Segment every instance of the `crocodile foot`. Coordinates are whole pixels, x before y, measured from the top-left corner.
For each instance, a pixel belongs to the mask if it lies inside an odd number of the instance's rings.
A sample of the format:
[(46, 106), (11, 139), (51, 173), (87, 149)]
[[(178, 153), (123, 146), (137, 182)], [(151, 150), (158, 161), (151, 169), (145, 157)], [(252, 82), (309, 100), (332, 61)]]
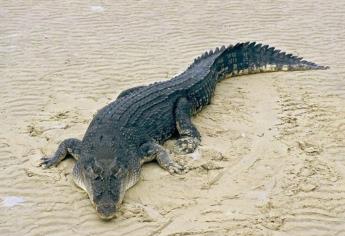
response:
[(185, 168), (182, 166), (173, 161), (171, 161), (167, 166), (166, 168), (170, 174), (183, 174), (185, 172)]
[(61, 161), (56, 158), (53, 157), (55, 156), (48, 157), (50, 156), (46, 156), (41, 158), (41, 163), (38, 165), (41, 166), (44, 168), (50, 168), (52, 166), (57, 166), (57, 164)]
[(200, 141), (198, 138), (192, 137), (185, 137), (177, 140), (174, 146), (174, 150), (173, 151), (178, 154), (186, 154), (194, 152), (200, 143)]
[(60, 144), (58, 148), (54, 154), (50, 156), (46, 156), (42, 158), (41, 157), (41, 162), (42, 163), (38, 164), (44, 168), (48, 168), (52, 166), (56, 166), (65, 158), (67, 154), (68, 154), (72, 155), (77, 161), (79, 158), (81, 141), (77, 139), (73, 138), (68, 138), (70, 139), (66, 139), (62, 142)]
[(170, 157), (166, 152), (164, 153), (160, 153), (157, 157), (157, 161), (162, 168), (166, 170), (171, 174), (182, 174), (186, 172), (187, 170), (187, 169), (170, 158)]

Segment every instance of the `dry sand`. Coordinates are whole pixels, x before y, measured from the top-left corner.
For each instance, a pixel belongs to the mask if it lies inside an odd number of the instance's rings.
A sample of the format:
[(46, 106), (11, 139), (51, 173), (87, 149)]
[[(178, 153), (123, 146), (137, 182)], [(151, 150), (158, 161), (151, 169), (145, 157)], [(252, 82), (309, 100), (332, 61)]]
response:
[[(286, 236), (291, 235), (345, 235), (345, 26), (345, 2), (340, 0), (329, 3), (320, 0), (266, 1), (235, 0), (228, 3), (221, 1), (137, 1), (130, 3), (126, 1), (2, 1), (0, 5), (0, 185), (0, 235), (256, 235)], [(44, 170), (37, 166), (41, 155), (52, 153), (63, 138), (74, 137), (81, 138), (94, 113), (127, 88), (170, 78), (183, 70), (203, 51), (221, 45), (249, 40), (264, 42), (321, 64), (331, 66), (331, 70), (251, 75), (227, 80), (218, 85), (212, 104), (193, 120), (203, 136), (202, 146), (192, 155), (174, 157), (190, 167), (191, 171), (183, 176), (172, 176), (153, 163), (146, 165), (139, 183), (128, 192), (117, 218), (109, 222), (102, 222), (97, 216), (86, 194), (74, 185), (71, 178), (73, 160), (69, 159), (55, 168)]]

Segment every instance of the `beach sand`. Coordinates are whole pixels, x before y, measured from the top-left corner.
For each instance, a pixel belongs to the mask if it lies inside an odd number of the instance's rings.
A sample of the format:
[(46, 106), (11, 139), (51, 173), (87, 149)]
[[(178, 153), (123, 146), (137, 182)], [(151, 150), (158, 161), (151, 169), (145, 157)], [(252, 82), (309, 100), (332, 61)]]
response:
[[(345, 2), (340, 0), (329, 3), (321, 0), (263, 1), (237, 0), (229, 2), (213, 0), (209, 1), (117, 1), (4, 1), (0, 1), (0, 189), (0, 235), (181, 235), (252, 235), (278, 236), (345, 235), (345, 26)], [(73, 160), (69, 159), (61, 163), (57, 168), (43, 169), (37, 166), (41, 157), (52, 153), (63, 139), (71, 137), (81, 138), (94, 114), (127, 88), (167, 79), (181, 72), (198, 56), (206, 50), (243, 41), (258, 41), (330, 67), (327, 71), (284, 72), (243, 76), (226, 80), (218, 85), (212, 103), (193, 119), (202, 136), (202, 145), (194, 154), (174, 157), (191, 169), (187, 174), (172, 176), (154, 163), (145, 164), (140, 182), (127, 192), (117, 218), (107, 222), (99, 219), (86, 194), (74, 185), (71, 176)]]

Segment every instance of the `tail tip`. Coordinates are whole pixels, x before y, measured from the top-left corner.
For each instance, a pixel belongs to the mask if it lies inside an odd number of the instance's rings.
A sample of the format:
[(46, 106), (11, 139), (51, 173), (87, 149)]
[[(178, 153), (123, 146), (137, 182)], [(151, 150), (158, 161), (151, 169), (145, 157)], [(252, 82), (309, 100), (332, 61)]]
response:
[(302, 62), (301, 60), (302, 64), (303, 64), (307, 66), (307, 68), (317, 70), (326, 70), (331, 68), (328, 66), (319, 65), (315, 63), (303, 60)]
[(331, 68), (328, 66), (323, 66), (319, 65), (318, 64), (317, 69), (322, 70), (327, 70)]

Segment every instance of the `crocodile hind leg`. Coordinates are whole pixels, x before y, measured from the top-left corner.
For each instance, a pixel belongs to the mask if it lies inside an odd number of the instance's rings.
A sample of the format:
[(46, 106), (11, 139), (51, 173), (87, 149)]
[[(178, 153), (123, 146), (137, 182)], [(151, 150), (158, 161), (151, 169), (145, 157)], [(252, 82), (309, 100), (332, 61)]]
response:
[(52, 166), (57, 166), (66, 156), (68, 154), (72, 155), (76, 160), (78, 160), (80, 155), (80, 151), (81, 141), (77, 139), (73, 138), (71, 138), (63, 141), (59, 146), (57, 150), (53, 155), (49, 157), (45, 157), (41, 158), (42, 162), (41, 161), (40, 166), (42, 166), (46, 168), (48, 168)]
[(192, 123), (191, 119), (192, 111), (192, 107), (190, 102), (185, 98), (181, 98), (178, 102), (175, 111), (175, 116), (177, 129), (180, 136), (175, 145), (174, 150), (176, 152), (182, 154), (192, 153), (197, 147), (200, 143), (200, 134), (196, 128)]
[(172, 174), (176, 173), (180, 174), (183, 172), (184, 168), (171, 159), (169, 155), (165, 149), (160, 145), (152, 142), (150, 142), (142, 145), (140, 149), (143, 156), (142, 161), (142, 163), (148, 162), (153, 160), (156, 159), (159, 165), (170, 173)]

